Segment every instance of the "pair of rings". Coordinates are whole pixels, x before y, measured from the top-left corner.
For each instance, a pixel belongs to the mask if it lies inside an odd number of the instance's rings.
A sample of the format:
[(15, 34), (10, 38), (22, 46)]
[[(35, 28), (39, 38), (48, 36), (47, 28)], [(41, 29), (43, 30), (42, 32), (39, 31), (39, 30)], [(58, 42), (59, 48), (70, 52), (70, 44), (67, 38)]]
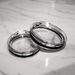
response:
[[(17, 31), (17, 32), (13, 34), (9, 37), (7, 42), (9, 51), (14, 54), (21, 57), (26, 57), (31, 56), (35, 54), (41, 49), (43, 49), (47, 51), (54, 52), (58, 51), (65, 47), (67, 39), (67, 36), (66, 35), (61, 29), (54, 25), (48, 22), (42, 21), (38, 22), (33, 23), (30, 29), (30, 31), (24, 30)], [(26, 40), (28, 40), (29, 43), (28, 44)], [(26, 45), (29, 44), (31, 45)]]

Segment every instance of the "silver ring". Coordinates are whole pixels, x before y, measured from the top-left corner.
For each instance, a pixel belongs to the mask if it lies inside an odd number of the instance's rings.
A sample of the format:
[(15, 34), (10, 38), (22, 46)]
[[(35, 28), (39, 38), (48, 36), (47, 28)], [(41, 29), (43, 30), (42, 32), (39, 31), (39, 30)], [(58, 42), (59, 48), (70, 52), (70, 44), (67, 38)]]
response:
[[(31, 40), (31, 38), (30, 38), (30, 32), (26, 30), (21, 30), (16, 32), (16, 33), (13, 34), (8, 38), (7, 44), (8, 44), (8, 48), (10, 52), (13, 53), (14, 55), (16, 55), (16, 56), (20, 56), (20, 57), (28, 57), (28, 56), (31, 56), (35, 54), (39, 51), (40, 48), (39, 48), (39, 46), (35, 44), (34, 42)], [(24, 44), (23, 44), (23, 40), (26, 41), (24, 39), (27, 39), (30, 40), (29, 43), (30, 43), (30, 46), (29, 45), (26, 45), (28, 43), (24, 42)], [(24, 48), (26, 48), (26, 46), (28, 46), (32, 48), (29, 48), (27, 47), (27, 49), (29, 49), (29, 50), (26, 50)], [(24, 45), (22, 46), (22, 44)], [(32, 49), (31, 51), (30, 49)], [(16, 44), (15, 41), (16, 41)], [(14, 43), (15, 43), (15, 44)], [(21, 46), (21, 47), (20, 46)], [(25, 46), (25, 47), (24, 46)], [(22, 47), (22, 48), (21, 48)], [(24, 47), (24, 48), (23, 47)], [(22, 51), (23, 50), (23, 51)]]
[[(54, 25), (48, 22), (42, 21), (38, 22), (36, 22), (32, 24), (32, 26), (30, 30), (30, 35), (31, 37), (35, 42), (36, 43), (41, 47), (46, 49), (49, 50), (56, 51), (54, 50), (59, 49), (65, 46), (67, 40), (67, 36), (66, 35), (61, 29)], [(60, 42), (58, 43), (49, 43), (48, 41), (44, 41), (43, 38), (39, 37), (42, 35), (37, 34), (36, 30), (39, 29), (44, 29), (50, 31), (52, 33), (54, 33), (52, 34), (57, 36), (54, 36), (59, 38)], [(44, 36), (46, 37), (48, 35), (45, 34)], [(50, 33), (50, 35), (51, 35), (51, 34)], [(54, 37), (53, 37), (53, 38), (54, 38)]]

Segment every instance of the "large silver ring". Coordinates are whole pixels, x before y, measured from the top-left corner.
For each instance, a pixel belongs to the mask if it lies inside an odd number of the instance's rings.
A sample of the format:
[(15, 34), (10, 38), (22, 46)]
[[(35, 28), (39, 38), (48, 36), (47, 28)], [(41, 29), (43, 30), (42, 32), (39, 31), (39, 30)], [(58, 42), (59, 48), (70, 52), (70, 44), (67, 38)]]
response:
[[(41, 47), (47, 49), (47, 50), (56, 51), (56, 49), (60, 49), (66, 45), (67, 37), (66, 35), (61, 29), (54, 25), (48, 22), (42, 21), (38, 22), (36, 22), (32, 24), (30, 31), (30, 35), (31, 37), (35, 42), (36, 43)], [(52, 38), (50, 37), (52, 35), (55, 35), (51, 37), (53, 38), (51, 39), (51, 41), (55, 41), (53, 39), (57, 39), (55, 38), (59, 39), (59, 42), (55, 43), (57, 42), (48, 42), (50, 40), (44, 40), (42, 37), (41, 39), (42, 35), (41, 34), (39, 35), (38, 31), (42, 29), (43, 29), (51, 32), (49, 34), (50, 36), (49, 37), (48, 36), (48, 35), (45, 34), (45, 36), (44, 34), (45, 38), (47, 38), (45, 37)], [(43, 33), (42, 30), (41, 33)]]
[[(9, 51), (15, 55), (18, 56), (22, 57), (26, 57), (31, 56), (37, 53), (39, 50), (40, 49), (39, 46), (34, 43), (30, 37), (30, 32), (26, 30), (19, 30), (21, 31), (17, 31), (17, 32), (13, 34), (9, 37), (7, 42)], [(29, 41), (29, 43), (28, 44), (31, 44), (29, 45), (28, 46), (26, 41), (25, 43), (25, 39)], [(27, 48), (26, 49), (26, 47), (27, 47)], [(29, 47), (31, 48), (28, 48)]]

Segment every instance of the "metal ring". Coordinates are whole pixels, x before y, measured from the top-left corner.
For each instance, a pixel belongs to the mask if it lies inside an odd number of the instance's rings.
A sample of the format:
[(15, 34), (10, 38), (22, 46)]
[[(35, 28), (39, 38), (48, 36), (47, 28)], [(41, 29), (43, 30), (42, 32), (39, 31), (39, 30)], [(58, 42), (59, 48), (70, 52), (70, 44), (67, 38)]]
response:
[[(7, 42), (9, 51), (15, 55), (18, 56), (22, 57), (26, 57), (31, 56), (37, 53), (39, 50), (40, 49), (37, 45), (33, 46), (32, 45), (33, 49), (34, 50), (20, 52), (12, 47), (12, 46), (15, 41), (23, 38), (23, 39), (28, 38), (31, 40), (30, 43), (31, 43), (32, 39), (30, 37), (30, 32), (26, 30), (19, 30), (21, 31), (17, 31), (17, 32), (13, 34), (9, 37)], [(34, 42), (33, 45), (35, 44)]]
[[(49, 50), (53, 50), (54, 52), (54, 49), (59, 49), (65, 46), (67, 40), (67, 36), (66, 35), (61, 29), (54, 25), (48, 22), (42, 21), (38, 22), (36, 22), (32, 24), (32, 26), (30, 30), (30, 35), (31, 37), (35, 42), (36, 43), (41, 47), (46, 49)], [(49, 43), (46, 41), (45, 41), (38, 36), (35, 31), (36, 29), (40, 29), (40, 28), (48, 30), (56, 34), (59, 38), (61, 42), (57, 44), (53, 44)], [(46, 35), (45, 34), (45, 36), (46, 36)]]

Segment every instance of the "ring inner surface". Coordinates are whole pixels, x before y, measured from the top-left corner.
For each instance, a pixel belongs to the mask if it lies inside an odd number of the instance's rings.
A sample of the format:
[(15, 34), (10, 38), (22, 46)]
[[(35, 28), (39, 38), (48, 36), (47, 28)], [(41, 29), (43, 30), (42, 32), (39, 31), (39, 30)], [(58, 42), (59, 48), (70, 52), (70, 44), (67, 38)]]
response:
[[(20, 37), (16, 36), (14, 37), (10, 40), (10, 43), (9, 46), (11, 47), (10, 49), (13, 49), (9, 51), (13, 52), (15, 54), (19, 55), (19, 54), (24, 54), (24, 56), (29, 56), (29, 55), (32, 55), (35, 53), (39, 50), (39, 47), (37, 46), (37, 44), (32, 41), (32, 39), (29, 36), (24, 36), (24, 37), (22, 37), (20, 36)], [(18, 54), (18, 53), (20, 53)]]
[(42, 28), (36, 28), (38, 29), (34, 29), (33, 32), (34, 34), (46, 43), (46, 44), (52, 46), (50, 45), (54, 45), (61, 44), (61, 40), (60, 36), (55, 33), (52, 31)]

